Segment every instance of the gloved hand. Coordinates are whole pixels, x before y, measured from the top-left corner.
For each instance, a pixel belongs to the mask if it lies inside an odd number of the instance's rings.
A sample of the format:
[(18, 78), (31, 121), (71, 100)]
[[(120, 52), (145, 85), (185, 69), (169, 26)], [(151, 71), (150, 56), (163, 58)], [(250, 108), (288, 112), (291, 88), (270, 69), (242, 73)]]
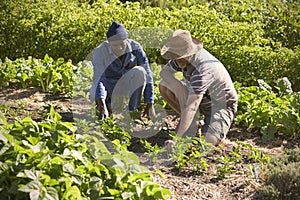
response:
[(155, 117), (156, 115), (153, 103), (148, 103), (146, 106), (145, 110), (144, 111), (143, 116), (149, 115), (147, 116), (151, 117)]
[(97, 111), (98, 119), (103, 119), (109, 117), (109, 113), (107, 108), (106, 106), (105, 99), (97, 99), (95, 100), (96, 104), (96, 107)]

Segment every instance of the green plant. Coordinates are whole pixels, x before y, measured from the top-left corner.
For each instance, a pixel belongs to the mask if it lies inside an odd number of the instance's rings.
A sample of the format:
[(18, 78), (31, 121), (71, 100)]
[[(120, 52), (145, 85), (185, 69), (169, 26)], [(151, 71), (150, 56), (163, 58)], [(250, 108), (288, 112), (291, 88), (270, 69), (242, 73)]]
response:
[(287, 150), (282, 154), (274, 157), (267, 166), (267, 169), (265, 173), (266, 178), (265, 179), (265, 184), (257, 194), (259, 198), (266, 199), (299, 199), (300, 195), (300, 170), (299, 172), (300, 164), (300, 152), (299, 148), (295, 148), (297, 149)]
[(0, 63), (0, 67), (2, 72), (0, 72), (0, 77), (4, 79), (1, 87), (14, 86), (19, 88), (23, 88), (34, 87), (40, 89), (44, 92), (63, 93), (72, 96), (74, 82), (73, 77), (76, 70), (70, 61), (66, 62), (61, 58), (55, 60), (47, 55), (45, 55), (43, 59), (39, 59), (28, 57), (28, 59), (20, 58), (13, 61), (6, 59), (4, 63)]
[(234, 164), (236, 160), (233, 158), (226, 155), (226, 156), (218, 158), (217, 157), (217, 161), (221, 163), (220, 167), (217, 168), (217, 178), (222, 179), (224, 179), (226, 174), (237, 171), (235, 169), (235, 168)]
[(264, 37), (272, 38), (276, 42), (280, 41), (286, 47), (292, 48), (299, 45), (299, 41), (296, 41), (295, 38), (299, 37), (299, 32), (295, 31), (299, 28), (299, 23), (297, 23), (297, 9), (299, 6), (299, 2), (291, 0), (283, 2), (276, 0), (263, 1), (259, 0), (245, 0), (241, 1), (235, 0), (230, 0), (224, 1), (218, 0), (209, 6), (215, 9), (219, 12), (224, 14), (234, 21), (243, 21), (251, 23), (254, 23), (258, 21), (263, 21), (265, 25), (263, 28), (265, 31)]
[[(241, 158), (240, 154), (241, 155), (243, 156), (243, 160), (244, 159), (248, 162), (252, 162), (257, 163), (261, 162), (263, 163), (267, 163), (270, 161), (271, 157), (263, 153), (256, 148), (249, 144), (242, 142), (239, 141), (237, 142), (238, 146), (234, 151), (238, 150), (238, 152), (242, 152), (243, 151), (247, 152), (246, 155), (243, 155), (238, 153), (238, 156), (234, 156), (240, 160)], [(234, 155), (236, 155), (235, 153)]]
[(93, 67), (91, 61), (87, 60), (85, 60), (80, 62), (76, 65), (76, 67), (78, 69), (75, 70), (73, 79), (74, 83), (73, 90), (73, 97), (80, 96), (81, 96), (87, 99), (89, 98), (89, 91), (92, 83), (93, 71)]
[(153, 145), (145, 139), (141, 138), (139, 141), (143, 147), (145, 154), (149, 156), (150, 162), (151, 162), (155, 164), (158, 159), (162, 157), (162, 155), (166, 153), (166, 149), (162, 147), (158, 146), (158, 144)]
[[(100, 199), (139, 199), (143, 198), (150, 199), (165, 199), (171, 192), (152, 182), (151, 175), (147, 169), (139, 165), (138, 157), (134, 154), (126, 150), (117, 139), (111, 143), (109, 140), (100, 140), (97, 138), (104, 138), (104, 134), (95, 131), (91, 134), (78, 133), (77, 127), (70, 122), (65, 122), (61, 121), (61, 116), (51, 107), (47, 119), (37, 122), (28, 117), (15, 122), (9, 125), (3, 114), (0, 113), (0, 196), (1, 199)], [(112, 152), (108, 148), (109, 143), (113, 145)]]
[[(295, 38), (299, 38), (297, 18), (297, 10), (299, 3), (284, 2), (277, 0), (267, 2), (244, 0), (240, 1), (234, 0), (208, 2), (204, 1), (195, 3), (195, 1), (164, 1), (165, 9), (157, 7), (142, 7), (143, 3), (126, 1), (124, 4), (117, 0), (110, 1), (78, 2), (78, 0), (33, 1), (27, 0), (19, 0), (15, 1), (3, 0), (0, 6), (0, 17), (3, 21), (0, 31), (0, 53), (2, 61), (7, 57), (14, 60), (23, 57), (33, 56), (40, 59), (44, 58), (46, 54), (55, 59), (61, 58), (70, 59), (75, 63), (85, 60), (91, 53), (95, 47), (105, 40), (105, 33), (112, 21), (116, 19), (126, 27), (131, 38), (141, 43), (151, 63), (167, 63), (160, 55), (160, 49), (174, 29), (187, 29), (204, 43), (204, 47), (216, 56), (228, 69), (233, 79), (247, 85), (254, 85), (257, 79), (264, 79), (269, 83), (283, 76), (287, 76), (293, 84), (294, 90), (299, 86), (299, 42)], [(29, 77), (21, 73), (19, 78), (25, 86)], [(3, 86), (7, 85), (8, 79), (4, 79)]]
[(122, 145), (126, 146), (126, 147), (130, 146), (130, 142), (131, 138), (130, 134), (125, 131), (118, 126), (117, 126), (116, 122), (112, 116), (111, 118), (107, 118), (100, 120), (100, 123), (101, 129), (107, 138), (113, 141), (114, 140), (118, 139)]
[(181, 170), (185, 167), (193, 166), (192, 167), (192, 171), (197, 174), (201, 174), (207, 170), (209, 166), (206, 160), (206, 157), (212, 148), (212, 144), (206, 143), (204, 137), (196, 137), (192, 139), (189, 138), (185, 139), (175, 137), (176, 144), (172, 153), (172, 158), (176, 162), (175, 167), (180, 170)]
[(255, 129), (259, 131), (265, 139), (273, 139), (275, 135), (282, 135), (298, 137), (300, 132), (299, 94), (290, 91), (287, 93), (284, 89), (280, 89), (280, 86), (276, 87), (280, 92), (278, 93), (274, 92), (271, 87), (262, 80), (258, 80), (259, 86), (242, 87), (238, 88), (239, 100), (239, 105), (237, 118), (237, 124), (245, 124), (247, 127)]

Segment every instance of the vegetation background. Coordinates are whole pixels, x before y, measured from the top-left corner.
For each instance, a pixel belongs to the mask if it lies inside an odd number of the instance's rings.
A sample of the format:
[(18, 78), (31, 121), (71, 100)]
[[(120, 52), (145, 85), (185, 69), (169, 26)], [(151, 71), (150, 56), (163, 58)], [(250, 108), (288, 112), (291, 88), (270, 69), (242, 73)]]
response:
[(133, 38), (141, 42), (145, 49), (150, 61), (161, 64), (165, 62), (159, 54), (159, 50), (169, 35), (167, 30), (186, 29), (203, 42), (205, 47), (224, 63), (235, 81), (240, 82), (244, 85), (250, 85), (257, 84), (257, 79), (262, 79), (271, 84), (279, 78), (286, 76), (292, 83), (294, 89), (299, 90), (300, 80), (299, 51), (300, 53), (299, 2), (292, 0), (285, 1), (281, 0), (244, 0), (240, 1), (234, 0), (221, 1), (193, 0), (179, 1), (163, 0), (141, 1), (97, 0), (20, 0), (13, 1), (2, 0), (0, 4), (0, 18), (2, 19), (0, 29), (0, 57), (3, 61), (6, 57), (13, 59), (31, 56), (35, 58), (43, 58), (46, 54), (55, 59), (62, 58), (71, 59), (74, 64), (85, 59), (90, 52), (105, 39), (105, 34), (112, 21), (117, 21), (123, 24), (128, 30)]
[[(287, 0), (179, 0), (124, 1), (114, 0), (1, 0), (0, 5), (0, 182), (0, 199), (96, 199), (101, 198), (124, 199), (167, 199), (170, 193), (169, 189), (181, 199), (190, 191), (188, 198), (219, 199), (226, 198), (247, 199), (296, 199), (300, 197), (300, 161), (299, 157), (300, 115), (300, 71), (299, 60), (300, 54), (299, 1)], [(131, 37), (142, 44), (150, 60), (156, 86), (159, 82), (159, 68), (167, 61), (160, 57), (160, 49), (172, 31), (180, 28), (188, 30), (203, 42), (205, 47), (224, 63), (232, 77), (239, 95), (239, 106), (234, 129), (231, 133), (238, 141), (242, 137), (251, 137), (251, 144), (258, 136), (264, 148), (268, 148), (279, 141), (283, 154), (271, 158), (250, 144), (236, 141), (214, 149), (204, 142), (203, 138), (194, 138), (188, 145), (179, 139), (170, 169), (156, 168), (151, 172), (140, 165), (140, 158), (128, 150), (134, 146), (153, 162), (160, 161), (161, 155), (165, 155), (165, 149), (152, 142), (156, 140), (162, 143), (166, 138), (175, 134), (170, 127), (176, 125), (176, 120), (169, 119), (156, 138), (138, 140), (119, 127), (114, 119), (88, 121), (60, 116), (67, 112), (56, 112), (61, 104), (69, 113), (78, 96), (83, 97), (90, 115), (92, 105), (86, 103), (92, 70), (89, 64), (90, 54), (105, 38), (105, 33), (113, 20), (124, 24)], [(168, 109), (168, 107), (155, 88), (155, 103)], [(55, 102), (57, 97), (62, 102), (58, 105), (45, 105), (45, 101), (51, 100)], [(153, 175), (159, 175), (160, 179), (153, 182)], [(30, 108), (31, 103), (38, 103), (35, 107)], [(272, 147), (267, 154), (273, 154)]]

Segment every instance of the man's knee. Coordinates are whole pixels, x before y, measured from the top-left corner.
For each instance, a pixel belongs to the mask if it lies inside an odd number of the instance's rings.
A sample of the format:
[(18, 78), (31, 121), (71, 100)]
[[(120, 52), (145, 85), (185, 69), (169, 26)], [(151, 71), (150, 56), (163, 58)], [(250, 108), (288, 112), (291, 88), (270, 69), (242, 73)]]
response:
[(133, 75), (138, 76), (145, 77), (147, 73), (146, 74), (146, 70), (142, 67), (140, 66), (136, 66), (130, 70)]
[(170, 69), (171, 68), (165, 66), (165, 67), (162, 68), (160, 72), (160, 76), (162, 79), (163, 80), (170, 81), (168, 80), (173, 80), (174, 78), (174, 76), (175, 72)]
[(160, 94), (161, 93), (166, 93), (168, 90), (166, 86), (164, 85), (164, 81), (161, 81), (158, 86)]
[(165, 98), (174, 98), (175, 96), (175, 94), (166, 86), (162, 83), (164, 81), (161, 81), (161, 82), (158, 86), (160, 94)]

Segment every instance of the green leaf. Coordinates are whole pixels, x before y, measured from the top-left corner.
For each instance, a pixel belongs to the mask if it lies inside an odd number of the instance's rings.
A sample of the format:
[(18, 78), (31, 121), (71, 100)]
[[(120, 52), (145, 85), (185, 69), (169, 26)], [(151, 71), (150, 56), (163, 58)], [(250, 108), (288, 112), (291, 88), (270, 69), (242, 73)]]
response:
[(63, 171), (67, 173), (72, 174), (74, 173), (74, 168), (72, 164), (68, 163), (67, 163), (63, 165)]
[(125, 171), (126, 169), (125, 170), (125, 165), (122, 161), (117, 158), (113, 158), (114, 162), (118, 165), (117, 166), (121, 168)]
[(29, 169), (31, 170), (24, 170), (25, 175), (29, 178), (33, 180), (38, 180), (40, 176), (39, 177), (39, 172), (34, 169)]
[(57, 112), (55, 110), (53, 106), (51, 106), (49, 115), (51, 120), (52, 118), (54, 121), (55, 122), (59, 122), (61, 120), (62, 116)]
[(162, 170), (156, 169), (155, 170), (155, 171), (158, 175), (164, 179), (166, 179), (166, 176), (160, 171)]
[(0, 151), (0, 156), (6, 153), (7, 152), (9, 151), (7, 150), (10, 150), (12, 146), (8, 144), (4, 144), (6, 145), (3, 145)]
[(72, 133), (76, 131), (77, 127), (76, 129), (76, 125), (75, 127), (72, 122), (62, 122), (60, 120), (57, 126), (58, 129), (60, 130), (67, 131), (71, 131)]
[(41, 196), (40, 190), (34, 190), (29, 193), (30, 199), (31, 200), (42, 200), (44, 196), (42, 194)]
[(42, 186), (42, 184), (37, 180), (33, 180), (35, 181), (32, 181), (28, 183), (25, 185), (21, 185), (21, 187), (17, 190), (28, 193), (36, 191), (39, 192), (39, 191)]
[(118, 197), (119, 195), (120, 197), (121, 191), (116, 189), (115, 189), (109, 188), (107, 189), (110, 195)]
[(62, 199), (69, 200), (81, 200), (82, 198), (81, 193), (78, 187), (76, 186), (71, 186), (73, 187), (68, 188), (64, 194)]
[[(2, 133), (1, 129), (0, 129), (0, 141), (2, 141), (6, 143), (8, 140)], [(1, 127), (0, 127), (1, 128)], [(4, 131), (3, 131), (4, 132)]]
[(82, 153), (81, 151), (71, 150), (71, 154), (74, 158), (79, 160), (87, 167), (88, 164), (86, 159), (83, 158)]
[(121, 195), (123, 200), (124, 199), (131, 199), (131, 197), (134, 197), (135, 193), (133, 192), (123, 192)]
[(46, 187), (46, 192), (44, 198), (41, 199), (44, 200), (59, 200), (59, 196), (57, 190), (55, 188), (51, 187)]
[(56, 165), (54, 164), (58, 165), (62, 165), (64, 162), (64, 161), (61, 157), (57, 156), (56, 156), (50, 160), (49, 163), (51, 165)]

